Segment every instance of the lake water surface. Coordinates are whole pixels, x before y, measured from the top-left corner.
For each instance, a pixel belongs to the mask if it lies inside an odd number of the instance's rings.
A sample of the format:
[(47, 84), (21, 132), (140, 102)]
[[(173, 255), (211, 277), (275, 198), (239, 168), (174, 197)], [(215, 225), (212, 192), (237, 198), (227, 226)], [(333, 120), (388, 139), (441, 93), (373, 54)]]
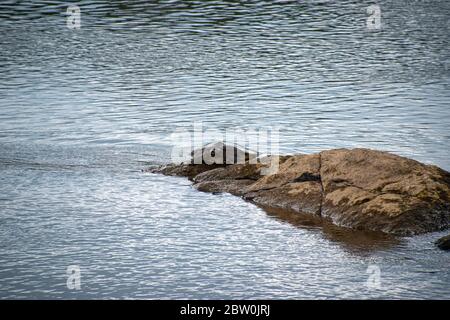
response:
[[(194, 122), (202, 121), (205, 128), (223, 130), (280, 127), (280, 152), (310, 152), (339, 147), (369, 147), (393, 152), (450, 170), (450, 30), (450, 1), (380, 1), (382, 30), (368, 31), (366, 25), (368, 1), (246, 1), (80, 1), (81, 29), (66, 28), (66, 2), (46, 1), (17, 4), (13, 1), (1, 1), (0, 10), (0, 298), (136, 298), (140, 299), (183, 298), (217, 299), (230, 298), (450, 298), (450, 255), (435, 248), (432, 242), (446, 232), (397, 239), (377, 234), (358, 233), (313, 221), (307, 216), (265, 211), (230, 194), (214, 195), (195, 191), (186, 179), (142, 173), (141, 169), (170, 162), (171, 134), (178, 128), (191, 129)], [(71, 290), (66, 285), (68, 265), (81, 269), (81, 290)], [(374, 269), (380, 271), (380, 286), (370, 286), (367, 282)]]

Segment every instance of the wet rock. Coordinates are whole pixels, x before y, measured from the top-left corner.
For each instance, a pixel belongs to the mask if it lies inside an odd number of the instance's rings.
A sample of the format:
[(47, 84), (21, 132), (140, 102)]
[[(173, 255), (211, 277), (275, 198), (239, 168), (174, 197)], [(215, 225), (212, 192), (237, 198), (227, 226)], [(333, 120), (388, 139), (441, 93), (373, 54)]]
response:
[(445, 236), (437, 240), (435, 243), (437, 247), (443, 250), (450, 250), (450, 235), (446, 236)]
[[(279, 163), (278, 172), (268, 175), (262, 175), (262, 171), (268, 164), (256, 161), (253, 155), (236, 148), (234, 152), (245, 156), (246, 162), (241, 164), (192, 164), (178, 165), (170, 165), (153, 171), (165, 174), (186, 176), (194, 181), (194, 186), (199, 190), (209, 192), (228, 192), (267, 208), (280, 208), (303, 213), (308, 213), (331, 221), (337, 225), (363, 230), (381, 231), (398, 235), (411, 235), (448, 228), (450, 223), (450, 173), (435, 166), (426, 165), (413, 160), (384, 152), (365, 149), (336, 149), (309, 155), (273, 156), (269, 159), (277, 159)], [(227, 148), (222, 144), (215, 144), (214, 149), (208, 144), (201, 152), (212, 153), (215, 149), (226, 153)]]
[(246, 198), (260, 205), (279, 208), (290, 209), (299, 212), (313, 213), (320, 216), (321, 207), (322, 189), (320, 181), (320, 160), (318, 155), (298, 155), (287, 158), (284, 162), (280, 164), (278, 172), (271, 175), (264, 176), (247, 188)]
[(238, 196), (243, 196), (245, 188), (254, 183), (254, 180), (243, 179), (241, 180), (220, 180), (206, 181), (194, 184), (194, 188), (200, 191), (216, 193), (229, 193)]
[(185, 164), (171, 164), (163, 166), (157, 168), (147, 170), (147, 172), (156, 173), (160, 173), (165, 175), (174, 176), (181, 176), (186, 177), (191, 180), (198, 175), (204, 172), (210, 171), (210, 170), (223, 167), (222, 165), (211, 165), (201, 164), (197, 165)]
[[(266, 190), (263, 189), (257, 192), (244, 193), (244, 198), (260, 205), (267, 207), (280, 208), (301, 212), (314, 214), (320, 216), (321, 214), (321, 203), (322, 193), (320, 183), (308, 181), (303, 183), (288, 183), (279, 187)], [(250, 190), (253, 186), (251, 184), (249, 188)]]
[(246, 163), (241, 165), (239, 164), (213, 169), (199, 174), (195, 177), (194, 182), (198, 183), (203, 181), (226, 180), (236, 180), (247, 179), (256, 181), (261, 178), (260, 172), (262, 165), (260, 164), (252, 164)]
[(236, 164), (240, 163), (241, 164), (252, 159), (256, 158), (256, 154), (247, 152), (242, 150), (236, 146), (232, 145), (226, 145), (220, 141), (215, 143), (211, 143), (206, 145), (200, 149), (197, 149), (191, 152), (191, 160), (190, 164), (205, 164), (209, 165), (214, 164), (220, 164), (227, 165)]
[(303, 177), (306, 175), (314, 175), (319, 176), (320, 162), (319, 155), (296, 155), (288, 158), (282, 163), (279, 166), (278, 172), (271, 175), (264, 176), (253, 185), (248, 191), (255, 191), (271, 189), (283, 186), (288, 183), (295, 182), (299, 177)]
[(450, 174), (435, 166), (426, 165), (413, 160), (384, 152), (365, 149), (340, 149), (321, 152), (321, 177), (324, 193), (322, 208), (322, 216), (330, 218), (335, 224), (360, 229), (367, 229), (402, 235), (408, 235), (443, 229), (448, 227), (450, 222)]

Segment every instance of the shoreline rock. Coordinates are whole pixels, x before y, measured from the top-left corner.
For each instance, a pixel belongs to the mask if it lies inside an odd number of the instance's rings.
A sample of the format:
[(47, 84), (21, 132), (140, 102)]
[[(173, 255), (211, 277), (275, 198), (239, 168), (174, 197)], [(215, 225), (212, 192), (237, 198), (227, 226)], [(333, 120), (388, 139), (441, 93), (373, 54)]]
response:
[[(279, 168), (276, 173), (263, 176), (260, 171), (268, 165), (249, 161), (254, 155), (234, 148), (235, 154), (239, 152), (245, 155), (245, 163), (237, 164), (207, 164), (203, 161), (198, 164), (193, 164), (193, 160), (186, 164), (164, 166), (149, 171), (169, 175), (183, 176), (193, 181), (193, 186), (200, 191), (217, 193), (227, 192), (267, 208), (277, 208), (314, 215), (326, 219), (339, 226), (360, 230), (380, 231), (390, 234), (405, 236), (447, 229), (450, 225), (450, 173), (433, 165), (426, 165), (414, 160), (385, 152), (367, 149), (334, 149), (308, 155), (277, 156), (279, 161)], [(193, 152), (192, 156), (225, 149), (225, 145), (216, 143)]]
[(450, 250), (450, 235), (449, 235), (441, 238), (436, 241), (435, 244), (439, 249), (446, 250)]

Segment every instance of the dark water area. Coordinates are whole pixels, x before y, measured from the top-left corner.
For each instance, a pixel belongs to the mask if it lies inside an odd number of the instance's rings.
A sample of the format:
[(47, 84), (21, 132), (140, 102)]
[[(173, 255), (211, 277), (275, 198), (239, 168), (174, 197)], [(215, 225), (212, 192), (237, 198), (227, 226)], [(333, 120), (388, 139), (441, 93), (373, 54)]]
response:
[[(193, 123), (202, 121), (204, 127), (220, 130), (279, 127), (281, 153), (309, 153), (339, 147), (366, 147), (389, 151), (450, 170), (450, 53), (450, 1), (378, 1), (381, 11), (381, 30), (371, 31), (366, 27), (368, 1), (79, 1), (81, 28), (67, 28), (67, 3), (55, 1), (4, 1), (0, 2), (0, 290), (0, 298), (136, 298), (140, 299), (307, 298), (325, 299), (334, 298), (450, 298), (450, 255), (434, 247), (433, 241), (447, 232), (404, 238), (346, 230), (307, 216), (264, 210), (228, 194), (214, 195), (197, 192), (186, 179), (142, 173), (142, 168), (170, 162), (171, 134), (182, 127), (191, 131)], [(66, 269), (73, 264), (81, 269), (81, 290), (70, 290), (66, 284)], [(380, 270), (380, 286), (375, 288), (367, 284), (373, 265)]]

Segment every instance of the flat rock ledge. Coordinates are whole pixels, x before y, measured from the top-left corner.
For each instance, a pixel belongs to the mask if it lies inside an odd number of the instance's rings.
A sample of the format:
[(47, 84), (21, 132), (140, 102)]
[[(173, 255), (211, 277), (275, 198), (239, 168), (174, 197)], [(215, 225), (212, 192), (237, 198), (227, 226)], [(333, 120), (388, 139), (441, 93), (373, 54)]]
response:
[(149, 170), (150, 172), (186, 177), (193, 181), (193, 186), (200, 191), (219, 193), (226, 192), (240, 197), (266, 208), (280, 208), (315, 215), (331, 221), (336, 225), (361, 230), (380, 231), (391, 234), (405, 236), (447, 229), (450, 224), (450, 173), (436, 166), (423, 164), (417, 161), (385, 152), (366, 149), (335, 149), (307, 155), (271, 156), (279, 159), (279, 168), (276, 173), (269, 175), (261, 175), (261, 170), (268, 165), (260, 163), (253, 164), (249, 161), (254, 156), (236, 148), (234, 152), (245, 156), (245, 164), (208, 164), (204, 162), (194, 161), (195, 155), (216, 150), (218, 144), (192, 152), (192, 162), (183, 164), (172, 164)]

